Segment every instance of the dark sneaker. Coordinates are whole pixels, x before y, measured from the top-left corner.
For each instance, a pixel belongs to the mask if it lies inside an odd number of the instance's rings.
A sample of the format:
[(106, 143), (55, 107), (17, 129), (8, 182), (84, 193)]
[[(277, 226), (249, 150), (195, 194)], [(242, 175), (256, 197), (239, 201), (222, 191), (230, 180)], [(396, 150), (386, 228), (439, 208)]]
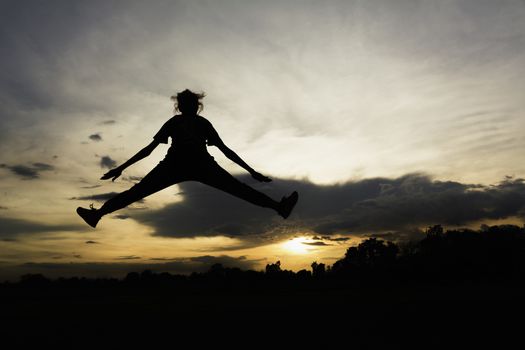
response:
[(298, 194), (295, 190), (291, 195), (287, 197), (283, 197), (283, 198), (280, 203), (280, 206), (278, 210), (279, 215), (280, 215), (285, 219), (289, 216), (292, 211), (298, 200)]
[(90, 209), (86, 209), (81, 207), (78, 207), (76, 211), (80, 217), (82, 217), (87, 224), (94, 228), (95, 228), (101, 217), (100, 216), (96, 209), (95, 210), (91, 204)]

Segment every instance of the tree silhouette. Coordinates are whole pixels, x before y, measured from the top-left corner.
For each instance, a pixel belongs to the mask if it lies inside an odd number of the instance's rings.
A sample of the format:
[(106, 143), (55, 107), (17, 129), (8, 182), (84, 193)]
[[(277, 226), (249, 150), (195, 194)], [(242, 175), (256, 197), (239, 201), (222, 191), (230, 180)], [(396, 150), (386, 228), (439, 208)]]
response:
[(312, 275), (317, 278), (324, 277), (326, 274), (326, 267), (324, 263), (320, 263), (314, 262), (311, 265), (312, 271)]
[(279, 261), (275, 262), (277, 263), (271, 264), (267, 264), (265, 270), (267, 275), (277, 275), (282, 271), (281, 268), (281, 262)]

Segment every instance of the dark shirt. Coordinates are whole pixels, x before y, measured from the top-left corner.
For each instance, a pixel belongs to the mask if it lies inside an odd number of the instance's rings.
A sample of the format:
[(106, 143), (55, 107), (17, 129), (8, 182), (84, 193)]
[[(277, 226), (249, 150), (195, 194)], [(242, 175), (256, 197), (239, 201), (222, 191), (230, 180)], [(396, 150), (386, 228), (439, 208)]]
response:
[(183, 159), (195, 161), (204, 160), (212, 160), (213, 158), (207, 151), (206, 145), (211, 146), (216, 145), (222, 142), (218, 134), (210, 122), (203, 117), (198, 115), (194, 116), (180, 115), (176, 115), (167, 121), (161, 128), (153, 138), (160, 143), (168, 143), (168, 137), (172, 137), (172, 143), (165, 158), (170, 159)]

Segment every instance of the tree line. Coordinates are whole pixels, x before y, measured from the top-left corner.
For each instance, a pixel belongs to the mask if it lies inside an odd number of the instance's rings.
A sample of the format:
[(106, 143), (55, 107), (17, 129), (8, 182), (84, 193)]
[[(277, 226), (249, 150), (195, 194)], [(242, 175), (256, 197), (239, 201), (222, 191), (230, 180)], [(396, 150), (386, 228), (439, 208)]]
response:
[(219, 264), (212, 265), (207, 272), (184, 275), (173, 274), (166, 272), (158, 273), (148, 270), (141, 272), (130, 272), (124, 279), (108, 278), (89, 279), (81, 277), (63, 278), (51, 280), (40, 274), (24, 274), (16, 284), (20, 286), (102, 286), (106, 285), (115, 286), (175, 285), (179, 286), (215, 283), (215, 284), (285, 282), (327, 283), (333, 281), (352, 283), (409, 283), (413, 282), (422, 283), (439, 281), (518, 282), (525, 282), (525, 228), (514, 225), (481, 226), (480, 230), (464, 229), (454, 229), (444, 230), (440, 224), (428, 228), (422, 241), (397, 243), (376, 238), (365, 239), (359, 245), (348, 248), (344, 256), (332, 265), (313, 262), (310, 270), (304, 269), (296, 272), (283, 269), (280, 261), (267, 264), (264, 271), (244, 270)]

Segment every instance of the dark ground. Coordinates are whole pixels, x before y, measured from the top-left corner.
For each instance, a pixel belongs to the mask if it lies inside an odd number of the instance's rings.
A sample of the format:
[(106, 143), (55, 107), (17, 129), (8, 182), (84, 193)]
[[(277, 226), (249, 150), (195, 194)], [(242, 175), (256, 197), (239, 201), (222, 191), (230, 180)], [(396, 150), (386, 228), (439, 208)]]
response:
[[(402, 285), (352, 285), (333, 282), (324, 284), (283, 282), (241, 287), (237, 285), (178, 287), (134, 286), (79, 288), (47, 287), (39, 288), (15, 286), (0, 289), (4, 339), (15, 348), (34, 344), (61, 345), (75, 347), (102, 344), (158, 344), (168, 342), (172, 344), (185, 340), (197, 345), (211, 341), (215, 344), (252, 344), (246, 347), (285, 341), (296, 343), (326, 345), (341, 342), (341, 346), (358, 348), (383, 347), (448, 347), (455, 345), (470, 348), (477, 345), (491, 345), (498, 348), (506, 348), (521, 343), (525, 306), (523, 285), (488, 285), (473, 283)], [(251, 338), (247, 343), (240, 336)]]

